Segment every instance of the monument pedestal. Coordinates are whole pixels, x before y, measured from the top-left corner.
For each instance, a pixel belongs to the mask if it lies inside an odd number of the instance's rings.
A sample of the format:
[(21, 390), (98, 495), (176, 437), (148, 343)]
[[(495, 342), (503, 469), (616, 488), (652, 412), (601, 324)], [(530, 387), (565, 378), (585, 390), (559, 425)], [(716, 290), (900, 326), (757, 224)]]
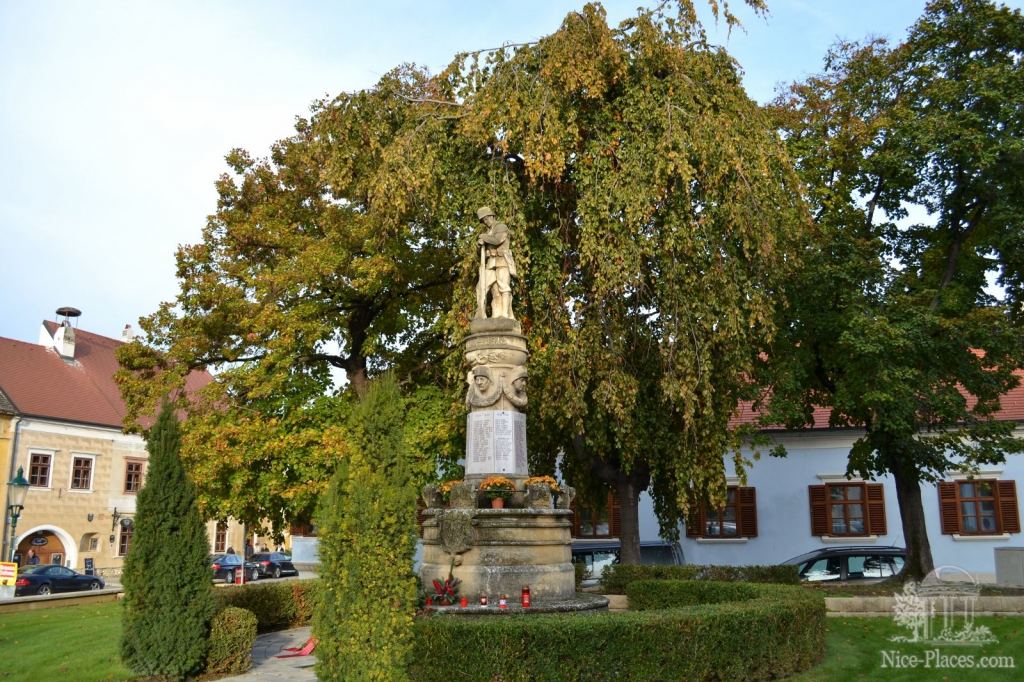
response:
[(447, 578), (453, 555), (443, 547), (441, 528), (446, 514), (465, 514), (470, 520), (465, 552), (457, 553), (453, 575), (461, 580), (460, 593), (474, 603), (482, 593), (495, 603), (502, 593), (517, 602), (523, 585), (530, 587), (532, 597), (536, 602), (568, 600), (575, 596), (575, 572), (571, 560), (571, 522), (573, 511), (566, 509), (526, 509), (428, 509), (424, 511), (423, 558), (420, 573), (425, 585), (430, 585), (430, 580)]

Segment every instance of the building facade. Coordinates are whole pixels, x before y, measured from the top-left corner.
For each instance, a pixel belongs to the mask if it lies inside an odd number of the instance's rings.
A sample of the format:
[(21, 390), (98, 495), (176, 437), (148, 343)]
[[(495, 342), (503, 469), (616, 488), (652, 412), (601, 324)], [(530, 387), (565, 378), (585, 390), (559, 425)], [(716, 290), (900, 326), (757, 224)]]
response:
[[(5, 412), (0, 401), (0, 459), (10, 479), (21, 466), (30, 486), (14, 538), (13, 553), (18, 563), (51, 563), (107, 575), (118, 575), (131, 545), (137, 496), (145, 480), (149, 457), (143, 437), (123, 432), (124, 406), (113, 378), (117, 365), (115, 350), (124, 342), (77, 329), (67, 319), (63, 323), (43, 322), (38, 344), (0, 338), (0, 387), (10, 408)], [(219, 538), (243, 550), (245, 543), (243, 526), (230, 521), (218, 536), (218, 524), (210, 522), (211, 551)], [(4, 552), (11, 557), (10, 516), (5, 514)], [(204, 372), (193, 377), (193, 389), (212, 379)]]

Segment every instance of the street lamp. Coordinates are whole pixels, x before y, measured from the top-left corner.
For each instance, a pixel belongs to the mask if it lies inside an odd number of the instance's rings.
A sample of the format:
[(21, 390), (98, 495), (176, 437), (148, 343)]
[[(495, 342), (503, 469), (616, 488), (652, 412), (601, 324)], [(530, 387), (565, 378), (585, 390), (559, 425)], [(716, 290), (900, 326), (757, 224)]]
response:
[(9, 506), (8, 507), (11, 519), (10, 556), (10, 560), (13, 561), (16, 551), (16, 528), (17, 522), (24, 508), (24, 503), (29, 487), (29, 482), (23, 477), (23, 467), (19, 467), (16, 477), (10, 480), (7, 485)]

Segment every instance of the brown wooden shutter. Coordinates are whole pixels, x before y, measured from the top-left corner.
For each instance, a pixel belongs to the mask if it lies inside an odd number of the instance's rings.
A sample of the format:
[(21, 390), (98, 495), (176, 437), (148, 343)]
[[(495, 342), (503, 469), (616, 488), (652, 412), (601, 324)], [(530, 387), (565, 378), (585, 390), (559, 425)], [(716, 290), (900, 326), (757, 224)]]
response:
[(620, 537), (621, 529), (621, 507), (615, 492), (610, 492), (608, 496), (608, 507), (609, 529), (610, 537)]
[(960, 522), (958, 506), (957, 484), (953, 482), (938, 482), (938, 488), (940, 511), (941, 533), (946, 534), (954, 534), (960, 532)]
[(694, 511), (687, 517), (685, 530), (687, 537), (697, 538), (703, 536), (705, 528), (705, 517), (706, 503), (700, 503)]
[(1000, 523), (999, 530), (1004, 533), (1017, 533), (1021, 531), (1015, 481), (995, 481), (997, 511)]
[(757, 537), (757, 521), (756, 498), (756, 491), (754, 487), (737, 487), (737, 506), (739, 529), (738, 527), (740, 537)]
[(811, 485), (809, 488), (810, 512), (811, 516), (811, 531), (812, 535), (819, 536), (827, 535), (829, 530), (828, 525), (828, 519), (827, 506), (828, 494), (826, 485)]
[(884, 497), (884, 486), (881, 484), (865, 484), (865, 491), (868, 533), (870, 535), (885, 535), (887, 532), (886, 513)]

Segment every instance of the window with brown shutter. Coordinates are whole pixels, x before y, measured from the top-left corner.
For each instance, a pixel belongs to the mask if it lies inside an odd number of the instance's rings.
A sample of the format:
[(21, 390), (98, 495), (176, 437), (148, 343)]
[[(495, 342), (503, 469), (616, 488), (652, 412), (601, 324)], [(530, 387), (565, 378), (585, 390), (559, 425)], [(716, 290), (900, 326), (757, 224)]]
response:
[(604, 507), (600, 508), (595, 505), (577, 504), (578, 500), (573, 502), (572, 508), (574, 512), (572, 532), (572, 536), (578, 538), (606, 538), (619, 537), (621, 524), (621, 507), (614, 492), (609, 492)]
[(725, 503), (719, 507), (713, 507), (708, 504), (702, 505), (693, 519), (686, 524), (686, 536), (710, 539), (724, 539), (757, 536), (756, 492), (754, 487), (728, 486)]
[(942, 534), (977, 535), (992, 535), (1021, 532), (1015, 482), (984, 479), (938, 482), (941, 529)]
[(883, 535), (887, 533), (883, 484), (841, 483), (809, 486), (809, 494), (812, 536), (861, 537), (872, 535)]

